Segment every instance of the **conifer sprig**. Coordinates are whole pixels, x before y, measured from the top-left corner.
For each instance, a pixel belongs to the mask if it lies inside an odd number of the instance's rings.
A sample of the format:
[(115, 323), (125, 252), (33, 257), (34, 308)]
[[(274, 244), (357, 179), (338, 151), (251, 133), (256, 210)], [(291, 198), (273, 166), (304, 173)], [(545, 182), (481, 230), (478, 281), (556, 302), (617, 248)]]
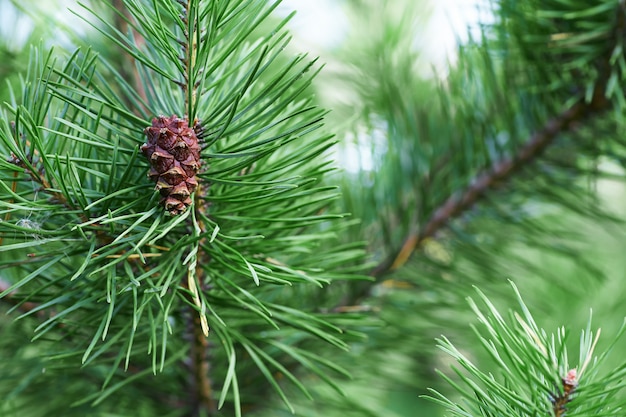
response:
[[(374, 52), (374, 56), (389, 54), (386, 71), (396, 71), (403, 76), (391, 82), (378, 74), (364, 74), (355, 77), (367, 98), (375, 90), (378, 96), (362, 110), (373, 129), (383, 129), (391, 145), (372, 150), (372, 159), (379, 162), (372, 177), (375, 192), (348, 191), (349, 207), (365, 219), (377, 219), (373, 226), (383, 243), (372, 248), (395, 248), (387, 253), (379, 253), (380, 261), (369, 273), (378, 280), (358, 286), (340, 305), (357, 306), (385, 276), (399, 270), (416, 252), (425, 249), (430, 238), (451, 234), (464, 241), (457, 233), (455, 219), (462, 218), (464, 224), (484, 211), (506, 223), (522, 217), (502, 207), (497, 196), (529, 187), (536, 194), (538, 182), (550, 183), (542, 194), (547, 200), (574, 212), (585, 210), (592, 216), (605, 219), (609, 217), (589, 204), (583, 209), (577, 200), (584, 189), (572, 196), (553, 191), (565, 187), (572, 175), (601, 175), (586, 170), (561, 155), (575, 147), (592, 158), (608, 146), (584, 138), (585, 130), (612, 118), (611, 110), (621, 111), (624, 102), (623, 91), (615, 88), (616, 80), (623, 79), (626, 57), (622, 48), (625, 16), (623, 1), (608, 1), (598, 6), (576, 1), (530, 2), (504, 1), (492, 11), (498, 17), (483, 26), (481, 36), (460, 47), (458, 60), (441, 86), (425, 85), (410, 69), (411, 57), (399, 69), (390, 48)], [(623, 148), (621, 138), (613, 137), (606, 141)], [(361, 67), (375, 69), (377, 64), (366, 62)], [(361, 181), (369, 181), (370, 173), (364, 173)], [(385, 221), (377, 221), (381, 212)]]
[[(240, 415), (244, 399), (270, 385), (290, 406), (277, 375), (282, 374), (304, 392), (306, 388), (288, 368), (297, 363), (336, 386), (326, 374), (345, 372), (308, 348), (315, 339), (346, 350), (345, 329), (332, 324), (319, 299), (304, 306), (295, 294), (316, 294), (333, 281), (358, 278), (353, 266), (364, 253), (354, 245), (333, 246), (345, 214), (333, 212), (329, 207), (339, 194), (321, 181), (330, 169), (326, 153), (334, 140), (321, 129), (325, 111), (314, 106), (306, 92), (316, 71), (306, 56), (284, 57), (283, 49), (288, 40), (283, 21), (264, 28), (277, 3), (264, 2), (151, 1), (127, 0), (123, 11), (108, 3), (108, 15), (84, 6), (95, 29), (134, 60), (140, 86), (123, 79), (113, 63), (89, 49), (70, 53), (61, 64), (35, 54), (22, 88), (0, 122), (0, 151), (6, 160), (0, 164), (0, 206), (7, 221), (0, 222), (2, 280), (10, 285), (2, 292), (24, 319), (47, 312), (36, 328), (35, 339), (58, 339), (64, 350), (62, 368), (69, 372), (75, 364), (103, 367), (101, 391), (81, 396), (80, 404), (100, 405), (116, 391), (151, 373), (181, 379), (182, 368), (192, 376), (172, 393), (187, 415), (214, 414), (221, 407), (229, 415)], [(203, 170), (196, 175), (198, 186), (186, 209), (171, 215), (158, 206), (159, 198), (147, 176), (150, 166), (140, 150), (151, 118), (173, 114), (202, 122), (196, 133), (204, 140), (200, 154)], [(33, 252), (24, 263), (20, 258), (26, 250)], [(120, 31), (119, 18), (127, 24), (127, 32)], [(124, 373), (133, 370), (133, 377), (125, 381)], [(37, 221), (35, 230), (25, 220)]]
[(579, 358), (576, 366), (571, 363), (568, 328), (560, 327), (553, 335), (538, 326), (515, 286), (511, 283), (519, 304), (519, 312), (510, 311), (508, 317), (503, 316), (483, 293), (478, 290), (478, 294), (485, 307), (481, 309), (473, 299), (468, 300), (480, 323), (474, 330), (483, 348), (492, 360), (492, 364), (475, 364), (463, 351), (444, 336), (438, 340), (440, 349), (453, 357), (460, 367), (453, 366), (454, 376), (439, 372), (460, 396), (460, 401), (452, 397), (447, 397), (434, 390), (429, 398), (443, 405), (455, 416), (473, 417), (484, 416), (505, 416), (518, 417), (535, 415), (574, 416), (619, 415), (624, 403), (615, 397), (625, 386), (626, 364), (622, 361), (620, 365), (608, 371), (603, 369), (604, 362), (616, 343), (626, 330), (626, 319), (612, 343), (599, 356), (595, 351), (601, 329), (594, 333), (591, 329), (591, 315), (586, 329), (581, 332), (578, 350)]

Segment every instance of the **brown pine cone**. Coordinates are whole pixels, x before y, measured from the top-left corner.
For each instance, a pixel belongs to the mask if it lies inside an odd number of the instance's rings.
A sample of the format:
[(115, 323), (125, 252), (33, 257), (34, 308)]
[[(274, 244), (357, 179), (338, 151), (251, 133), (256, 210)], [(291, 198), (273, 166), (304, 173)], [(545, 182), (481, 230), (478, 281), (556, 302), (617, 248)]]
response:
[(193, 128), (189, 126), (187, 117), (182, 119), (174, 115), (170, 117), (160, 116), (152, 120), (152, 125), (144, 130), (147, 136), (147, 143), (140, 148), (151, 164), (149, 176), (156, 184), (155, 189), (159, 190), (162, 197), (161, 203), (170, 214), (175, 215), (182, 213), (192, 202), (190, 195), (196, 188), (198, 184), (196, 176), (201, 164), (200, 157), (200, 147), (196, 132), (198, 124), (196, 120)]

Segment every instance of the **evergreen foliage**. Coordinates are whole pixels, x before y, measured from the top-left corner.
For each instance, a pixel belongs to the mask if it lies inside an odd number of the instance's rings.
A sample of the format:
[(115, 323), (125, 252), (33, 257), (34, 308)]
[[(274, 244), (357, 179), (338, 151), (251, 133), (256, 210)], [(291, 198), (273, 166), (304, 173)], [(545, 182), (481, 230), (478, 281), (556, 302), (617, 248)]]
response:
[[(314, 62), (301, 55), (280, 62), (276, 61), (288, 40), (281, 21), (269, 32), (251, 36), (277, 5), (263, 1), (239, 2), (148, 2), (129, 0), (121, 10), (110, 2), (105, 14), (86, 6), (79, 13), (123, 53), (139, 79), (126, 79), (105, 58), (86, 48), (68, 54), (34, 48), (25, 78), (13, 88), (12, 99), (4, 110), (0, 130), (1, 171), (0, 224), (2, 279), (10, 284), (0, 296), (10, 297), (22, 321), (41, 318), (33, 333), (36, 342), (51, 344), (42, 359), (46, 372), (22, 387), (22, 373), (9, 373), (2, 388), (9, 399), (22, 389), (18, 400), (3, 402), (3, 415), (38, 415), (37, 384), (50, 383), (61, 375), (68, 376), (63, 392), (50, 407), (58, 415), (85, 415), (84, 404), (104, 405), (95, 412), (138, 416), (133, 398), (141, 398), (148, 384), (159, 388), (143, 411), (147, 416), (162, 407), (166, 415), (204, 415), (223, 408), (225, 414), (241, 415), (242, 404), (269, 386), (284, 398), (278, 375), (307, 392), (291, 369), (296, 363), (333, 383), (326, 373), (347, 373), (315, 353), (316, 339), (346, 350), (345, 331), (322, 311), (323, 299), (314, 296), (332, 282), (359, 278), (355, 265), (363, 253), (358, 243), (338, 244), (335, 239), (345, 216), (329, 207), (337, 195), (336, 188), (321, 181), (331, 168), (325, 154), (334, 141), (322, 128), (323, 113), (304, 92), (315, 73)], [(204, 164), (196, 179), (199, 185), (187, 210), (164, 212), (148, 178), (149, 162), (140, 151), (153, 117), (172, 114), (198, 121)], [(30, 357), (16, 356), (11, 366), (18, 370)], [(126, 33), (113, 24), (115, 15), (125, 21)], [(77, 382), (89, 378), (91, 390)]]
[(485, 312), (470, 298), (470, 303), (486, 333), (477, 328), (475, 330), (481, 341), (482, 346), (501, 371), (496, 375), (482, 371), (445, 337), (439, 340), (440, 348), (455, 359), (463, 370), (453, 368), (463, 382), (459, 383), (442, 374), (460, 393), (464, 404), (457, 404), (435, 391), (432, 399), (446, 406), (456, 416), (521, 416), (552, 415), (556, 417), (566, 416), (612, 416), (621, 414), (624, 401), (619, 395), (622, 388), (626, 365), (623, 360), (619, 366), (608, 371), (604, 370), (607, 357), (626, 328), (622, 326), (614, 342), (600, 356), (594, 356), (594, 351), (600, 335), (600, 329), (594, 334), (591, 328), (591, 316), (585, 330), (581, 332), (578, 365), (573, 368), (567, 346), (570, 331), (564, 327), (557, 328), (556, 334), (549, 334), (538, 326), (514, 285), (513, 286), (520, 305), (521, 313), (511, 311), (507, 320), (502, 316), (491, 302), (478, 290), (479, 295), (486, 307)]
[[(316, 59), (290, 53), (286, 21), (273, 16), (279, 2), (186, 0), (94, 0), (72, 9), (88, 29), (65, 28), (72, 49), (46, 44), (51, 28), (36, 7), (21, 6), (39, 22), (25, 48), (14, 50), (9, 39), (0, 50), (0, 75), (12, 74), (0, 91), (4, 102), (0, 124), (0, 359), (1, 416), (283, 416), (373, 416), (440, 415), (444, 407), (455, 415), (620, 415), (623, 366), (604, 353), (624, 345), (620, 339), (611, 347), (588, 326), (581, 337), (579, 362), (572, 366), (568, 327), (577, 328), (595, 298), (610, 293), (618, 307), (623, 289), (616, 272), (620, 250), (608, 266), (600, 228), (619, 231), (622, 218), (607, 210), (596, 187), (607, 180), (623, 183), (626, 143), (623, 139), (626, 8), (621, 0), (494, 1), (489, 5), (494, 21), (480, 25), (480, 33), (459, 48), (457, 59), (442, 72), (430, 74), (415, 39), (425, 36), (425, 1), (344, 0), (354, 30), (333, 56), (338, 72), (320, 74)], [(201, 140), (200, 169), (183, 208), (165, 211), (149, 174), (155, 149), (142, 153), (147, 129), (158, 116), (181, 118)], [(358, 172), (336, 172), (331, 147), (353, 140), (351, 158), (367, 159)], [(347, 91), (327, 114), (314, 95), (315, 79)], [(473, 318), (464, 301), (477, 285), (488, 312), (470, 304), (479, 317), (478, 340), (466, 325)], [(441, 347), (465, 370), (446, 374), (448, 358), (434, 347), (437, 336)], [(522, 311), (506, 322), (498, 312), (519, 303)], [(428, 386), (439, 405), (418, 398)], [(603, 335), (623, 319), (612, 312)], [(541, 329), (559, 326), (553, 338)], [(516, 281), (514, 297), (505, 278)], [(620, 249), (625, 238), (614, 232)]]
[[(374, 39), (365, 41), (358, 29), (340, 56), (349, 62), (340, 74), (342, 80), (353, 83), (359, 94), (341, 110), (358, 108), (360, 116), (346, 131), (367, 154), (361, 171), (347, 175), (345, 186), (347, 209), (365, 221), (351, 230), (355, 239), (367, 236), (370, 252), (380, 263), (370, 272), (376, 283), (356, 284), (344, 305), (365, 305), (377, 309), (386, 326), (369, 333), (371, 343), (358, 355), (376, 358), (356, 377), (361, 388), (376, 384), (380, 408), (373, 415), (414, 415), (398, 408), (393, 399), (409, 402), (411, 395), (430, 385), (448, 393), (431, 371), (447, 360), (430, 348), (432, 339), (443, 333), (462, 348), (472, 351), (475, 339), (463, 325), (472, 320), (462, 305), (475, 283), (501, 305), (513, 302), (504, 279), (514, 279), (549, 326), (585, 324), (580, 312), (603, 305), (604, 322), (621, 322), (622, 263), (609, 260), (608, 250), (620, 259), (623, 248), (622, 220), (606, 209), (606, 196), (619, 208), (622, 194), (613, 187), (611, 195), (599, 195), (598, 185), (622, 183), (624, 142), (620, 134), (623, 121), (623, 83), (623, 4), (619, 2), (493, 2), (493, 23), (480, 25), (480, 35), (464, 44), (445, 75), (420, 77), (424, 60), (411, 41), (423, 37), (422, 27), (408, 18), (415, 3), (348, 1)], [(418, 401), (412, 401), (413, 407), (427, 407)], [(485, 361), (486, 371), (498, 372)], [(609, 239), (601, 229), (612, 231)]]

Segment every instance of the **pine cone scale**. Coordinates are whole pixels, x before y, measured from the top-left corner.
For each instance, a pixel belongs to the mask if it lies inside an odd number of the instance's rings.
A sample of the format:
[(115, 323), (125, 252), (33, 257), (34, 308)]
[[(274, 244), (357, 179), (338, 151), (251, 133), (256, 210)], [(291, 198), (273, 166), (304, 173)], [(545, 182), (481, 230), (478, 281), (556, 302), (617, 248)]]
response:
[(174, 115), (170, 117), (160, 116), (152, 120), (152, 126), (145, 128), (145, 133), (148, 141), (140, 149), (150, 162), (151, 168), (148, 175), (156, 184), (155, 189), (159, 191), (162, 196), (161, 203), (170, 214), (175, 215), (182, 213), (192, 202), (190, 196), (198, 186), (196, 175), (201, 165), (200, 154), (201, 150), (196, 132), (200, 130), (197, 120), (191, 128), (187, 119)]

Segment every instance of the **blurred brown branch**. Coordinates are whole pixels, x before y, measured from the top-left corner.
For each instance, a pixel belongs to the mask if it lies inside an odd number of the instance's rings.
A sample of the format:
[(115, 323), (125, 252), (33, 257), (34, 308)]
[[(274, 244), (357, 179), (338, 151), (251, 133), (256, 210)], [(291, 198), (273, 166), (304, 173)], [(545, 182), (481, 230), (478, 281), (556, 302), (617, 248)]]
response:
[(412, 232), (405, 238), (403, 243), (394, 253), (383, 260), (370, 271), (369, 275), (377, 279), (364, 285), (343, 299), (337, 308), (358, 305), (369, 295), (371, 288), (377, 284), (382, 277), (404, 265), (416, 250), (429, 238), (435, 237), (451, 220), (472, 209), (486, 194), (490, 189), (511, 179), (517, 171), (538, 159), (560, 134), (573, 130), (591, 117), (609, 108), (610, 104), (604, 94), (607, 77), (600, 80), (597, 84), (592, 99), (588, 102), (581, 100), (553, 118), (549, 120), (527, 140), (526, 144), (520, 148), (514, 156), (503, 160), (486, 169), (474, 178), (465, 189), (456, 192), (447, 198), (444, 203), (435, 210), (432, 215), (424, 224), (414, 228), (419, 232)]

